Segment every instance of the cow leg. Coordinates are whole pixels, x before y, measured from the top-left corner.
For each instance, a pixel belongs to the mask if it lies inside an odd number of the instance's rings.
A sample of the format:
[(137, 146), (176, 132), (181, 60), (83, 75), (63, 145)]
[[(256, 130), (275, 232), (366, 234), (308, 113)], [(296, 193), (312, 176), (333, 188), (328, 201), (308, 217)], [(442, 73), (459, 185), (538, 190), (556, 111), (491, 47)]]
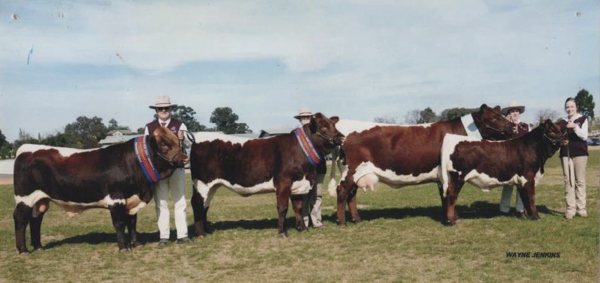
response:
[(447, 193), (447, 206), (446, 215), (449, 226), (455, 226), (457, 218), (456, 217), (455, 205), (457, 200), (458, 195), (461, 189), (464, 184), (464, 182), (460, 180), (458, 173), (454, 172), (449, 172), (450, 179), (448, 188)]
[(32, 217), (33, 208), (26, 205), (22, 203), (16, 205), (13, 215), (15, 229), (16, 247), (20, 255), (21, 254), (28, 254), (28, 250), (25, 241), (26, 228)]
[(130, 246), (131, 248), (135, 248), (143, 245), (142, 243), (138, 241), (137, 236), (137, 232), (136, 228), (137, 224), (137, 214), (133, 214), (135, 215), (127, 215), (129, 216), (129, 220), (127, 225), (128, 233), (129, 231)]
[(518, 186), (518, 191), (520, 195), (526, 211), (527, 215), (532, 217), (532, 219), (536, 220), (540, 219), (535, 203), (535, 187), (534, 180), (527, 180), (527, 181), (524, 187)]
[(192, 195), (191, 202), (192, 207), (194, 216), (194, 225), (196, 236), (200, 238), (204, 238), (206, 234), (205, 227), (207, 219), (207, 214), (208, 208), (204, 208), (204, 199), (196, 189), (195, 186), (192, 191)]
[(447, 199), (448, 198), (444, 197), (443, 190), (443, 186), (442, 184), (438, 182), (437, 184), (438, 188), (438, 191), (441, 199), (442, 207), (442, 212), (444, 219), (447, 215), (446, 216), (447, 211)]
[(350, 191), (347, 202), (351, 214), (352, 220), (353, 222), (357, 224), (361, 222), (361, 220), (358, 212), (357, 203), (357, 197), (358, 187), (354, 186), (352, 190)]
[(302, 232), (306, 232), (307, 230), (302, 214), (303, 200), (302, 201), (303, 196), (301, 195), (293, 195), (289, 198), (291, 198), (293, 210), (294, 210), (296, 219), (296, 227), (298, 231)]
[(290, 201), (291, 191), (291, 182), (286, 180), (287, 181), (280, 181), (278, 185), (276, 185), (277, 206), (278, 218), (278, 229), (279, 235), (283, 238), (288, 238), (287, 231), (285, 224), (285, 218), (287, 214), (289, 201)]
[(345, 213), (345, 207), (347, 202), (348, 196), (347, 189), (346, 189), (344, 184), (342, 183), (340, 184), (339, 184), (336, 191), (337, 191), (337, 218), (339, 226), (346, 226)]
[(119, 204), (109, 206), (109, 208), (114, 228), (115, 228), (119, 250), (119, 252), (126, 251), (130, 250), (130, 248), (127, 244), (125, 231), (125, 227), (129, 225), (130, 219), (125, 205)]

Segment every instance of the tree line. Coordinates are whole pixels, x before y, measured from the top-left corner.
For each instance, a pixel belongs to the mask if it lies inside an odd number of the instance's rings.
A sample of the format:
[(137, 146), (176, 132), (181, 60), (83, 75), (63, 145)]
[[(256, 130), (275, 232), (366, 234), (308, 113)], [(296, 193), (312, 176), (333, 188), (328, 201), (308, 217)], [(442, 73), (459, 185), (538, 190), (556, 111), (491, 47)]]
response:
[[(452, 108), (443, 110), (439, 116), (429, 107), (422, 110), (416, 109), (408, 111), (404, 116), (404, 120), (402, 120), (398, 117), (391, 116), (375, 117), (374, 122), (390, 124), (406, 124), (410, 125), (428, 123), (432, 123), (442, 121), (447, 121), (478, 111), (480, 108)], [(593, 97), (587, 90), (583, 89), (576, 94), (575, 98), (579, 106), (579, 113), (588, 117), (590, 121), (595, 121), (594, 116), (594, 110), (595, 104), (593, 100)], [(558, 111), (550, 109), (541, 109), (535, 113), (532, 125), (538, 125), (547, 119), (554, 121), (563, 116)], [(590, 130), (597, 130), (598, 126), (595, 122), (590, 128)]]
[[(36, 138), (20, 128), (18, 138), (12, 143), (7, 141), (0, 129), (0, 159), (9, 159), (15, 157), (17, 149), (22, 145), (27, 143), (63, 147), (83, 149), (99, 147), (99, 141), (105, 138), (113, 130), (132, 130), (127, 126), (121, 125), (113, 118), (109, 120), (108, 125), (105, 125), (102, 118), (96, 116), (92, 117), (80, 116), (73, 122), (66, 125), (63, 132), (59, 132), (42, 137), (39, 133)], [(172, 110), (172, 117), (181, 121), (187, 125), (189, 132), (208, 131), (220, 131), (226, 134), (249, 133), (253, 132), (246, 123), (238, 123), (239, 117), (230, 107), (218, 107), (212, 113), (209, 121), (215, 125), (214, 127), (208, 127), (199, 123), (195, 117), (196, 113), (193, 108), (183, 105), (179, 105)], [(144, 127), (139, 127), (136, 132), (139, 134), (144, 134)]]

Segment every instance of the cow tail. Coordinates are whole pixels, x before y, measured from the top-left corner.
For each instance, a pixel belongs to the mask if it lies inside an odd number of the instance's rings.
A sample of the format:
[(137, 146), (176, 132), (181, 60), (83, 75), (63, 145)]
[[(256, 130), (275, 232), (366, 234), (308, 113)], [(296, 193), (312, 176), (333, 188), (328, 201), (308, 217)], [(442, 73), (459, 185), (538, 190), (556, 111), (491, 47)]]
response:
[(444, 139), (441, 151), (441, 163), (439, 167), (439, 174), (441, 178), (442, 184), (443, 193), (443, 197), (446, 197), (449, 184), (449, 179), (447, 167), (449, 160), (449, 153), (447, 148), (446, 148), (449, 144), (450, 143), (447, 135)]
[(332, 163), (331, 167), (330, 180), (328, 186), (328, 190), (329, 194), (332, 198), (336, 196), (336, 186), (337, 188), (336, 181), (336, 166), (337, 160), (339, 156), (340, 147), (336, 147), (332, 152)]

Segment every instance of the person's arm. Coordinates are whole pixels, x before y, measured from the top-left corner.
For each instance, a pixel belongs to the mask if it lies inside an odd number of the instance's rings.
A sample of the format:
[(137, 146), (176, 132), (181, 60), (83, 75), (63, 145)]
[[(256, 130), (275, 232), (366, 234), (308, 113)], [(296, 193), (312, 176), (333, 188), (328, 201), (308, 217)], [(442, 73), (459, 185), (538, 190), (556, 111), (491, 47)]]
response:
[(185, 149), (189, 149), (190, 148), (192, 143), (187, 136), (186, 132), (188, 132), (188, 129), (186, 125), (182, 122), (181, 126), (180, 126), (179, 130), (183, 132), (183, 146)]
[(573, 129), (576, 135), (581, 139), (585, 141), (587, 141), (588, 137), (588, 124), (587, 119), (585, 119), (581, 127), (577, 126), (576, 125)]

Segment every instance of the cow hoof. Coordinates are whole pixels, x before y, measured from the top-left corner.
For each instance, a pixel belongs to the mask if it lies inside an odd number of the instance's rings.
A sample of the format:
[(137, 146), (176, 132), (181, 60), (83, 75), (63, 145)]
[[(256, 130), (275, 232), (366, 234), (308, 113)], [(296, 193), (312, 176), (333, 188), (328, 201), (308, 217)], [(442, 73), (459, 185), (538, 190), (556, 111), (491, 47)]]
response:
[(28, 256), (29, 254), (29, 252), (27, 251), (23, 251), (25, 252), (22, 252), (18, 255), (23, 256)]
[(289, 238), (288, 237), (287, 233), (281, 233), (279, 234), (281, 238), (285, 239)]
[(34, 248), (33, 251), (42, 252), (45, 250), (43, 247), (36, 247), (38, 248)]
[(129, 252), (132, 251), (128, 248), (120, 248), (119, 251), (119, 253)]
[(131, 245), (132, 248), (135, 248), (143, 246), (144, 244), (138, 241), (134, 241), (136, 242), (132, 242)]

